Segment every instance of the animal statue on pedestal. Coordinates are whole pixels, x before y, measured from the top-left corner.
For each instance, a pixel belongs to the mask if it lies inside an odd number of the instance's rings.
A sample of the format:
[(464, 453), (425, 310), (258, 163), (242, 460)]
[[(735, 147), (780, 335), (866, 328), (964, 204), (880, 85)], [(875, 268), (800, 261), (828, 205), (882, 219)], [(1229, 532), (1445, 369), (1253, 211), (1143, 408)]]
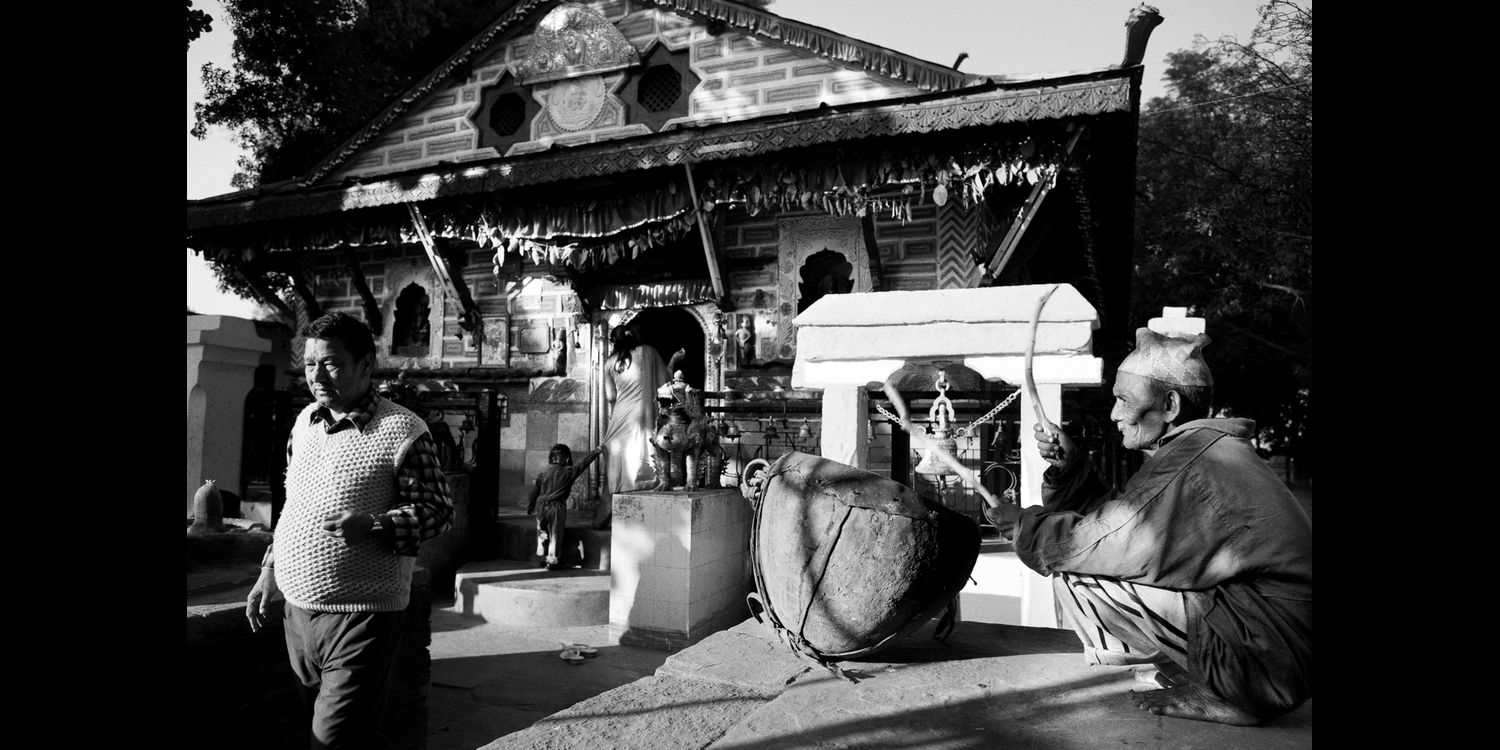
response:
[(674, 368), (686, 352), (678, 349), (668, 367), (674, 371), (673, 379), (658, 389), (657, 396), (669, 419), (649, 439), (654, 448), (653, 464), (656, 474), (656, 482), (652, 489), (657, 491), (681, 488), (692, 491), (705, 487), (718, 487), (724, 456), (718, 429), (712, 420), (705, 417), (701, 404), (701, 391), (686, 382), (681, 371)]

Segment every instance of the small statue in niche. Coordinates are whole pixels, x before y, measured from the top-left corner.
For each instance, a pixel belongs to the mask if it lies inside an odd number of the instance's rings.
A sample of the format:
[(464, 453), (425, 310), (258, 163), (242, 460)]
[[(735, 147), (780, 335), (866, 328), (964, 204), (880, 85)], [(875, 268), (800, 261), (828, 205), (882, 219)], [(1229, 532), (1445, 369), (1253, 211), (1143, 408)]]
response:
[(734, 335), (737, 343), (738, 361), (741, 366), (752, 362), (754, 353), (754, 335), (750, 329), (750, 316), (740, 316), (740, 325)]
[(549, 349), (548, 360), (549, 373), (555, 375), (565, 375), (567, 366), (566, 343), (567, 334), (565, 330), (557, 330)]
[(428, 319), (430, 308), (425, 299), (421, 299), (414, 311), (413, 324), (410, 329), (410, 334), (406, 344), (410, 346), (427, 347), (430, 339), (430, 324)]
[(724, 356), (725, 350), (726, 337), (723, 325), (722, 317), (715, 317), (715, 331), (708, 343), (708, 351), (709, 355), (712, 359), (717, 360)]

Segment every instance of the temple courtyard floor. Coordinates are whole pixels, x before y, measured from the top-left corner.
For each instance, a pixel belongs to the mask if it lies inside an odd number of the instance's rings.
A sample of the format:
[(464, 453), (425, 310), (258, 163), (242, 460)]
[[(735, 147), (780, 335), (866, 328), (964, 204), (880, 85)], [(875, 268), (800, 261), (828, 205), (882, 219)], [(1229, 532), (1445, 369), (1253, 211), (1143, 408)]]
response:
[[(428, 698), (428, 750), (611, 750), (769, 750), (785, 748), (857, 748), (922, 749), (1151, 747), (1156, 748), (1311, 748), (1312, 702), (1262, 727), (1246, 728), (1149, 715), (1132, 704), (1130, 692), (1143, 689), (1127, 668), (1086, 666), (1072, 631), (960, 620), (944, 643), (932, 640), (932, 622), (869, 658), (841, 662), (852, 681), (795, 656), (768, 627), (750, 619), (675, 653), (622, 645), (610, 637), (608, 625), (510, 628), (460, 613), (451, 599), (432, 602), (431, 689)], [(584, 643), (598, 648), (597, 654), (576, 665), (559, 657), (565, 643)], [(1311, 489), (1293, 487), (1311, 513)]]

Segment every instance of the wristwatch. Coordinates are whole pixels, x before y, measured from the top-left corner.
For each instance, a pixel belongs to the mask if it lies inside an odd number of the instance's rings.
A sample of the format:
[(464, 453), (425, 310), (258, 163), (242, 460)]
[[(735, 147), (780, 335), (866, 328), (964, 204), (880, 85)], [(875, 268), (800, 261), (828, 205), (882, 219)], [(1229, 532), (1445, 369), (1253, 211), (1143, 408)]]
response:
[(389, 528), (389, 523), (387, 517), (371, 513), (372, 523), (369, 534), (372, 536), (383, 536)]

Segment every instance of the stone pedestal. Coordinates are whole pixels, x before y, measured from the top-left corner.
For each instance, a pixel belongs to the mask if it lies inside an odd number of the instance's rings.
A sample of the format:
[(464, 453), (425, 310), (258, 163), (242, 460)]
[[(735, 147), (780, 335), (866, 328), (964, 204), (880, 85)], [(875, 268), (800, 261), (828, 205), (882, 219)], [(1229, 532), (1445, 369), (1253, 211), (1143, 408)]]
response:
[(676, 651), (745, 619), (750, 614), (744, 598), (754, 587), (749, 555), (751, 507), (736, 489), (722, 488), (695, 491), (637, 492), (614, 494), (610, 557), (610, 635), (624, 645)]

